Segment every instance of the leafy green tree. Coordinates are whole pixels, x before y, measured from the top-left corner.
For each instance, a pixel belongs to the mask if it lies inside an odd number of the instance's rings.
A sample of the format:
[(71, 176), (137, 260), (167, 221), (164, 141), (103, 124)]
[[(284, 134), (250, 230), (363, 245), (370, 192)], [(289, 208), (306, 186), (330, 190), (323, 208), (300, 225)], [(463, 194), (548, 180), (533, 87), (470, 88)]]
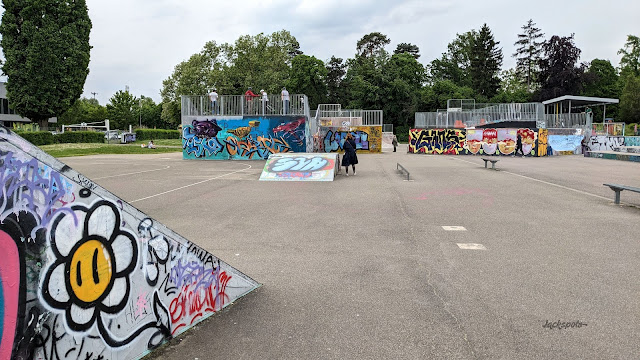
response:
[(498, 47), (499, 42), (496, 42), (492, 33), (486, 23), (481, 28), (471, 47), (469, 73), (471, 77), (471, 86), (477, 94), (489, 98), (495, 96), (500, 85), (499, 73), (503, 59), (502, 49)]
[(530, 91), (538, 87), (539, 62), (542, 51), (542, 46), (543, 42), (538, 40), (544, 36), (544, 35), (531, 18), (526, 25), (522, 26), (523, 33), (518, 34), (518, 39), (514, 45), (518, 47), (513, 55), (516, 59), (516, 72), (518, 76), (523, 82), (527, 84), (527, 89)]
[(110, 127), (116, 129), (127, 129), (130, 125), (135, 126), (139, 124), (140, 109), (139, 100), (128, 91), (119, 90), (111, 97), (107, 106), (107, 110), (110, 122)]
[(306, 94), (309, 98), (309, 105), (311, 109), (316, 109), (320, 103), (325, 103), (327, 96), (327, 70), (324, 63), (320, 60), (312, 56), (302, 55), (298, 55), (293, 59), (291, 73), (288, 83), (289, 91), (301, 94)]
[[(582, 75), (581, 82), (581, 95), (586, 96), (609, 98), (619, 98), (621, 91), (619, 77), (616, 70), (609, 60), (594, 59), (589, 65), (587, 71)], [(607, 105), (607, 116), (617, 118), (619, 108), (618, 105)], [(603, 109), (600, 107), (596, 107), (593, 114), (595, 119), (601, 119), (603, 115)]]
[(640, 77), (629, 75), (621, 96), (620, 99), (620, 116), (621, 120), (627, 123), (640, 123)]
[(382, 105), (382, 109), (385, 115), (385, 123), (392, 123), (396, 127), (409, 125), (413, 125), (414, 115), (417, 109), (420, 98), (420, 92), (425, 79), (425, 69), (417, 60), (414, 56), (408, 53), (401, 53), (399, 54), (394, 54), (384, 66), (382, 70), (384, 86), (381, 87)]
[(471, 86), (471, 79), (469, 74), (471, 49), (476, 40), (478, 34), (474, 29), (465, 33), (456, 35), (456, 39), (449, 43), (447, 48), (447, 52), (442, 54), (442, 58), (433, 60), (429, 66), (429, 79), (432, 83), (440, 81), (449, 80), (460, 86)]
[(88, 99), (83, 97), (79, 99), (62, 115), (58, 119), (58, 125), (66, 124), (65, 125), (73, 124), (97, 122), (103, 121), (108, 118), (106, 107), (100, 105), (96, 99)]
[(7, 96), (15, 112), (38, 123), (43, 130), (48, 127), (47, 118), (60, 116), (80, 98), (89, 69), (90, 50), (89, 37), (92, 26), (85, 0), (66, 1), (40, 0), (24, 1), (2, 0), (4, 11), (0, 28), (1, 39), (0, 44), (3, 50), (5, 59), (1, 69), (7, 76)]
[(628, 35), (624, 48), (619, 50), (618, 53), (622, 55), (620, 63), (621, 76), (625, 79), (627, 75), (640, 76), (640, 39), (638, 36)]
[(397, 45), (396, 50), (394, 50), (394, 54), (398, 54), (407, 53), (411, 55), (416, 59), (420, 58), (419, 49), (419, 47), (415, 45), (408, 43), (401, 43)]
[(337, 104), (342, 104), (346, 96), (345, 88), (341, 85), (346, 73), (347, 65), (343, 61), (343, 59), (332, 56), (326, 66), (327, 70), (327, 79), (328, 103)]
[(447, 109), (447, 100), (452, 99), (470, 99), (474, 98), (474, 91), (470, 87), (464, 86), (459, 86), (450, 80), (440, 80), (442, 81), (437, 81), (430, 86), (423, 88), (419, 106), (419, 111), (435, 111), (439, 109)]
[(385, 35), (379, 32), (372, 32), (362, 37), (357, 43), (357, 55), (364, 57), (377, 55), (381, 55), (381, 52), (384, 52), (384, 47), (390, 43), (390, 39)]
[(515, 103), (531, 102), (531, 94), (528, 89), (528, 85), (523, 83), (520, 79), (515, 69), (509, 69), (501, 72), (500, 75), (501, 83), (497, 95), (490, 99), (490, 102), (495, 103)]
[(581, 50), (574, 45), (574, 33), (567, 37), (553, 36), (543, 44), (543, 56), (540, 62), (541, 70), (540, 74), (541, 86), (539, 97), (541, 100), (545, 100), (565, 95), (574, 95), (579, 92), (581, 75), (584, 71), (584, 67), (577, 65)]
[(173, 126), (168, 126), (164, 124), (161, 118), (162, 107), (161, 104), (157, 105), (150, 97), (141, 96), (139, 100), (139, 108), (140, 114), (139, 114), (142, 125), (149, 128), (166, 128), (170, 127), (173, 128)]

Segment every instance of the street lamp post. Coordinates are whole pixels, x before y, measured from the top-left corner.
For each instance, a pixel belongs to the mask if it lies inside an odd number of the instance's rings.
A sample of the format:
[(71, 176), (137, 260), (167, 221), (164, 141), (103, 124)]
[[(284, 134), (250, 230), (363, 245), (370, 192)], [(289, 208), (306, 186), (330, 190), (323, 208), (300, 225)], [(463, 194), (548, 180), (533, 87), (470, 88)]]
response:
[(139, 100), (139, 126), (141, 129), (142, 124), (141, 126), (141, 97)]

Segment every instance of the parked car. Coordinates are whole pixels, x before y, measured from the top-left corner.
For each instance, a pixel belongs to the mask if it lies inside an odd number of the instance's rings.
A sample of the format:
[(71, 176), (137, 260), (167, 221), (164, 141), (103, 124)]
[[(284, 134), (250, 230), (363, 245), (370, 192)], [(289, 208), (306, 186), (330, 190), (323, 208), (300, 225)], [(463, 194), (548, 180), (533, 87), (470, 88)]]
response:
[(120, 135), (118, 130), (110, 130), (106, 132), (105, 133), (105, 137), (104, 135), (105, 140), (118, 140), (120, 139)]

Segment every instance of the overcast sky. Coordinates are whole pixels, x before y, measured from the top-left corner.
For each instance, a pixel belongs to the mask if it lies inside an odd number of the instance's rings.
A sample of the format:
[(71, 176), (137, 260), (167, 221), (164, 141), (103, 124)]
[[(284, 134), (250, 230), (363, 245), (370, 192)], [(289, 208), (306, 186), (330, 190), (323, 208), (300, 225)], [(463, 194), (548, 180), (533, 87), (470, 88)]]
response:
[(96, 97), (103, 106), (113, 94), (128, 85), (132, 94), (149, 96), (159, 103), (162, 83), (172, 72), (175, 65), (201, 50), (206, 41), (214, 40), (219, 43), (234, 42), (239, 36), (273, 32), (285, 29), (297, 38), (304, 53), (326, 61), (333, 55), (344, 58), (353, 57), (357, 41), (365, 34), (378, 30), (391, 39), (387, 51), (393, 51), (398, 43), (407, 42), (420, 46), (420, 62), (426, 64), (443, 53), (456, 34), (479, 28), (486, 22), (503, 48), (505, 59), (503, 68), (514, 67), (514, 41), (522, 27), (531, 17), (548, 37), (554, 35), (567, 36), (574, 32), (576, 45), (582, 50), (581, 61), (589, 61), (595, 58), (608, 59), (617, 67), (620, 57), (617, 53), (630, 33), (640, 37), (640, 0), (545, 0), (529, 1), (507, 0), (406, 0), (384, 1), (350, 0), (239, 0), (233, 1), (197, 0), (86, 0), (93, 25), (90, 42), (92, 46), (90, 70), (84, 89), (84, 97), (93, 97), (92, 92), (97, 92)]

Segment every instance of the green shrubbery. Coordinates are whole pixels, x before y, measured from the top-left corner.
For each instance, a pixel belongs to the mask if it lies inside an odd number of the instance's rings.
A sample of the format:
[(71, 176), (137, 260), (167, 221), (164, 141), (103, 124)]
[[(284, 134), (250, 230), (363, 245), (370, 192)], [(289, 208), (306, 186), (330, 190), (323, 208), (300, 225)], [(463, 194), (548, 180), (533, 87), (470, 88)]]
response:
[(46, 131), (32, 131), (28, 132), (17, 132), (21, 137), (37, 146), (54, 144), (57, 143), (104, 143), (104, 134), (100, 132), (84, 131), (70, 131), (63, 133), (54, 135), (50, 132)]
[(141, 140), (146, 140), (167, 139), (181, 139), (181, 132), (178, 130), (153, 129), (139, 129), (135, 131), (136, 135), (136, 140), (140, 141)]

